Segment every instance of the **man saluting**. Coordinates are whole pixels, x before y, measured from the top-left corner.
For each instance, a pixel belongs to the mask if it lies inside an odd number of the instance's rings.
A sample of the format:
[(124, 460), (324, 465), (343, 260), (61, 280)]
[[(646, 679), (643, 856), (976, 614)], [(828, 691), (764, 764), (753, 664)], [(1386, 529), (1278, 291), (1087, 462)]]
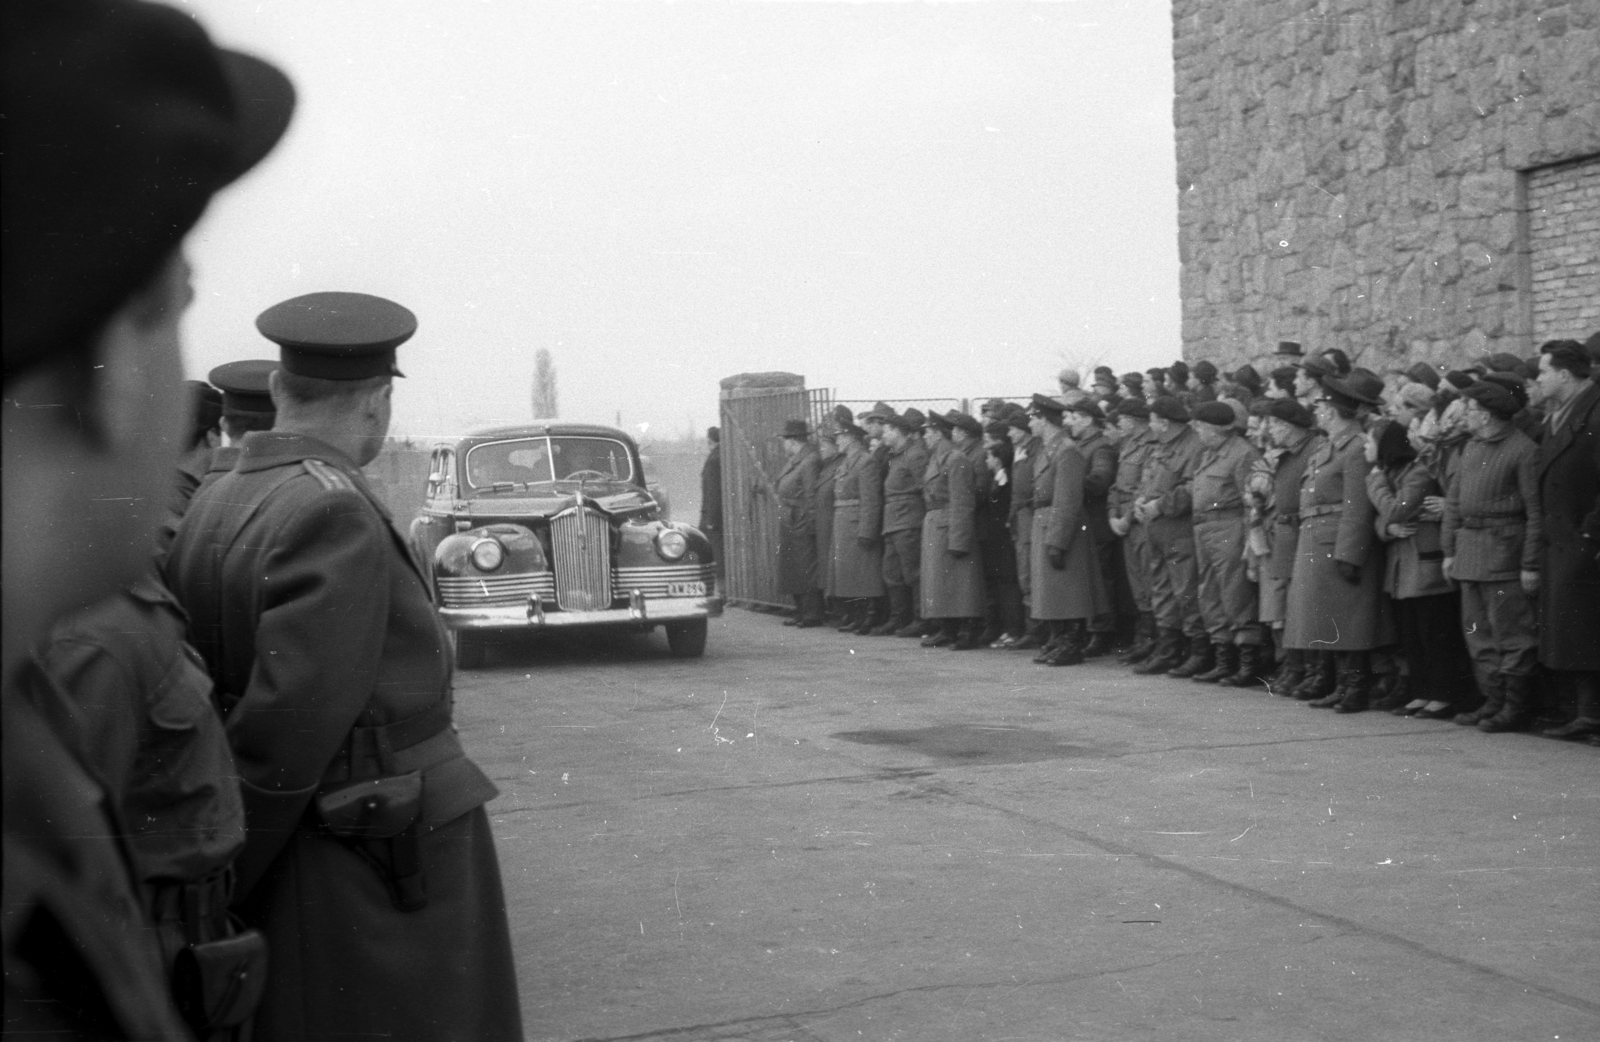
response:
[(248, 820), (247, 845), (237, 861), (239, 913), (268, 936), (271, 953), (268, 986), (256, 1024), (260, 1038), (520, 1039), (516, 985), (496, 855), (483, 805), (497, 790), (464, 753), (451, 727), (451, 660), (423, 575), (358, 469), (377, 457), (389, 427), (396, 348), (415, 332), (416, 318), (399, 304), (359, 293), (315, 293), (278, 304), (258, 317), (257, 329), (280, 346), (281, 366), (269, 383), (278, 411), (275, 429), (246, 436), (236, 468), (198, 493), (177, 534), (168, 565), (170, 583), (190, 614), (193, 641), (208, 663), (240, 774)]

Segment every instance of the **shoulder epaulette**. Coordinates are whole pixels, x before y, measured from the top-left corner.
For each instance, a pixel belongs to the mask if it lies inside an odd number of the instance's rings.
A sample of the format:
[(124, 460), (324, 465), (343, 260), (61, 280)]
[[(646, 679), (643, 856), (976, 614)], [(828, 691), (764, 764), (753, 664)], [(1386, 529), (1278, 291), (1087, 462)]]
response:
[(323, 461), (307, 457), (302, 464), (305, 471), (314, 478), (328, 491), (341, 490), (358, 491), (349, 477), (336, 468)]

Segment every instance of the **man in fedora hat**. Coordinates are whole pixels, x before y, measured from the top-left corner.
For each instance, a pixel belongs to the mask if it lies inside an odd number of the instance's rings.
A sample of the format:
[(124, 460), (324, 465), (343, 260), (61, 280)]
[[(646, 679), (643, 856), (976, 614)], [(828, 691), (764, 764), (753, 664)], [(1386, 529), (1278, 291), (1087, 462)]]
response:
[(428, 578), (361, 472), (382, 450), (389, 427), (397, 349), (416, 332), (416, 316), (397, 303), (365, 294), (321, 291), (282, 302), (258, 316), (257, 330), (279, 346), (280, 366), (269, 379), (278, 414), (274, 430), (247, 435), (236, 467), (197, 494), (179, 529), (165, 571), (190, 618), (192, 640), (206, 662), (238, 766), (249, 825), (237, 866), (237, 913), (266, 936), (273, 950), (255, 1035), (266, 1042), (346, 1035), (420, 1039), (520, 1037), (521, 1020), (499, 869), (485, 804), (498, 790), (464, 752), (454, 729), (449, 639), (435, 611)]
[[(182, 245), (215, 194), (256, 165), (281, 137), (293, 110), (294, 90), (281, 72), (257, 59), (217, 48), (190, 16), (158, 5), (80, 0), (17, 0), (7, 5), (4, 37), (3, 270), (4, 463), (4, 659), (0, 666), (4, 776), (4, 871), (3, 958), (5, 1030), (16, 1037), (185, 1038), (189, 1034), (169, 998), (161, 957), (143, 912), (124, 821), (62, 693), (27, 663), (41, 636), (68, 613), (118, 596), (149, 568), (151, 542), (166, 509), (184, 426), (180, 319), (193, 294)], [(95, 705), (125, 704), (134, 693), (121, 685), (91, 692)]]
[(794, 598), (796, 607), (783, 625), (804, 628), (820, 627), (825, 620), (821, 588), (821, 572), (816, 543), (816, 493), (821, 464), (819, 451), (811, 439), (811, 430), (804, 420), (794, 419), (786, 422), (780, 434), (786, 458), (784, 465), (774, 483), (774, 491), (780, 508), (778, 594)]

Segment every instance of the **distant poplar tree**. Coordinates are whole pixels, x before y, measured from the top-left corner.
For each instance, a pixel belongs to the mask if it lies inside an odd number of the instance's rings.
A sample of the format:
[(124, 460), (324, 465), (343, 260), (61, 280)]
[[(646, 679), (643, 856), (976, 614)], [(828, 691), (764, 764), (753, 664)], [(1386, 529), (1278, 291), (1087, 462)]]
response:
[(557, 418), (558, 412), (557, 375), (551, 354), (548, 349), (542, 348), (537, 351), (532, 391), (532, 410), (534, 418)]

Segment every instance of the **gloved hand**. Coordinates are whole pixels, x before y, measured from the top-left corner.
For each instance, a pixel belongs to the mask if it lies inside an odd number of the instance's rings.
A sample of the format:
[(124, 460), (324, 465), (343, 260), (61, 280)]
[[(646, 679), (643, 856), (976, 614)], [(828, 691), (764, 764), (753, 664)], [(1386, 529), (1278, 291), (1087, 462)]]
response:
[(1359, 585), (1362, 578), (1362, 566), (1338, 560), (1336, 564), (1341, 578), (1348, 583), (1354, 585)]
[(1047, 547), (1047, 553), (1048, 561), (1051, 567), (1056, 570), (1064, 570), (1066, 565), (1066, 554), (1065, 550), (1055, 547)]
[(961, 550), (951, 549), (949, 552), (952, 557), (958, 559), (964, 559), (969, 555), (970, 551), (966, 550)]

